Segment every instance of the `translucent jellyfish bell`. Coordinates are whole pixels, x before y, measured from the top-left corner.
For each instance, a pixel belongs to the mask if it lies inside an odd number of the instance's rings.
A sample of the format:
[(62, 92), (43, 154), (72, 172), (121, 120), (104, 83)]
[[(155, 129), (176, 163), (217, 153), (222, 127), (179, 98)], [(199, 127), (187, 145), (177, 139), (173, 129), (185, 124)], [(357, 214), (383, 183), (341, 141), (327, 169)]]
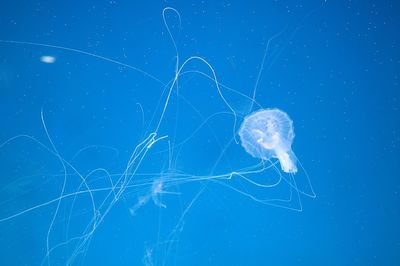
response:
[(279, 160), (282, 170), (287, 173), (297, 173), (296, 161), (296, 157), (291, 149), (292, 142), (294, 137), (293, 122), (286, 113), (278, 109), (261, 109), (245, 117), (240, 129), (239, 134), (242, 145), (247, 152), (254, 157), (266, 160), (273, 158), (277, 158)]

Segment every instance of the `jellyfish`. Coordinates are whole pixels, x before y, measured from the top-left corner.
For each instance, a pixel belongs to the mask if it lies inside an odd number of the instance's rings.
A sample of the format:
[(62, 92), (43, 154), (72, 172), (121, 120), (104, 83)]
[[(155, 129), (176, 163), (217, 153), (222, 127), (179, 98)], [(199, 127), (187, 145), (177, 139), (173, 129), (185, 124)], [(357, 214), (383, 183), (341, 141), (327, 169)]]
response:
[(246, 151), (248, 153), (254, 157), (264, 160), (270, 160), (272, 157), (278, 159), (282, 170), (287, 173), (297, 173), (296, 157), (291, 148), (294, 136), (293, 126), (293, 122), (286, 113), (278, 109), (261, 109), (246, 116), (240, 127), (239, 134), (242, 146)]

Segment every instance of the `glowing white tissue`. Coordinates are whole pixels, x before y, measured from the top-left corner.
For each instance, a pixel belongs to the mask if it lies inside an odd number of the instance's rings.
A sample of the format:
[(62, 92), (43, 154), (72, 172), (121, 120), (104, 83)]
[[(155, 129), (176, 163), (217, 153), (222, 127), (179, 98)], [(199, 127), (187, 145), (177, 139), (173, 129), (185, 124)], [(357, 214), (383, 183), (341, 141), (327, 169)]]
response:
[(56, 60), (56, 58), (52, 56), (42, 56), (41, 55), (40, 60), (44, 63), (50, 64), (55, 62)]

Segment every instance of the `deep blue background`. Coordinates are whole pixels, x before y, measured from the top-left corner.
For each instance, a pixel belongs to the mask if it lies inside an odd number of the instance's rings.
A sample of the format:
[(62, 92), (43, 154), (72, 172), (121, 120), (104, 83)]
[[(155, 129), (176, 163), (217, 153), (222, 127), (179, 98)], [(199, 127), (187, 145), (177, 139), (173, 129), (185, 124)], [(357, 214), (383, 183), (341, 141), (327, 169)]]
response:
[[(256, 98), (263, 107), (276, 107), (286, 111), (294, 121), (296, 135), (293, 148), (307, 170), (317, 195), (315, 199), (303, 197), (303, 213), (259, 204), (225, 187), (201, 182), (184, 193), (185, 185), (180, 185), (183, 194), (170, 201), (166, 209), (160, 209), (149, 201), (141, 213), (130, 217), (128, 209), (138, 200), (135, 192), (116, 205), (96, 232), (83, 258), (74, 262), (79, 265), (141, 265), (146, 247), (154, 245), (158, 232), (168, 232), (176, 223), (177, 219), (202, 185), (207, 187), (185, 217), (178, 244), (167, 257), (162, 247), (154, 250), (153, 265), (222, 265), (400, 265), (400, 215), (399, 211), (400, 183), (398, 169), (400, 162), (399, 75), (400, 65), (400, 5), (394, 1), (198, 1), (100, 1), (93, 2), (75, 1), (9, 1), (0, 4), (0, 39), (48, 44), (78, 49), (117, 60), (142, 69), (166, 83), (174, 76), (175, 52), (162, 21), (162, 9), (168, 6), (176, 8), (181, 16), (181, 27), (174, 13), (169, 13), (168, 20), (176, 40), (181, 61), (192, 55), (203, 56), (213, 66), (221, 82), (247, 95), (252, 93), (267, 41), (277, 33), (283, 32), (272, 40)], [(162, 92), (162, 85), (137, 72), (86, 55), (58, 49), (18, 44), (0, 43), (0, 143), (20, 133), (32, 135), (49, 145), (40, 120), (40, 111), (43, 107), (48, 128), (60, 153), (70, 160), (79, 149), (88, 145), (107, 145), (119, 150), (118, 160), (113, 150), (106, 150), (107, 155), (89, 156), (76, 163), (83, 171), (101, 166), (120, 174), (132, 150), (154, 125), (151, 120)], [(56, 159), (28, 141), (20, 141), (1, 148), (0, 174), (1, 217), (53, 198), (60, 192), (61, 179), (53, 178), (60, 167)], [(46, 234), (54, 209), (54, 204), (0, 224), (0, 265), (39, 265), (45, 253)], [(195, 76), (182, 82), (182, 95), (203, 111), (217, 112), (223, 103), (219, 100), (203, 99), (195, 93), (216, 94), (213, 84)], [(200, 153), (179, 157), (172, 168), (195, 173), (208, 172), (202, 162), (221, 153), (217, 146), (205, 156)], [(247, 113), (248, 101), (235, 100), (235, 107), (243, 114)], [(166, 165), (148, 162), (145, 166), (154, 172), (162, 172)], [(43, 64), (38, 58), (43, 55), (53, 55), (58, 60), (53, 64)], [(54, 255), (53, 265), (65, 265), (66, 258), (60, 252)], [(188, 123), (169, 128), (180, 132), (191, 131)], [(237, 158), (249, 156), (238, 148), (231, 156)], [(191, 68), (210, 73), (203, 65), (196, 63)], [(57, 244), (57, 232), (63, 231), (62, 218), (53, 240)], [(143, 123), (137, 102), (142, 104), (145, 119)], [(213, 126), (229, 128), (230, 121)], [(185, 105), (181, 105), (179, 113), (185, 117)]]

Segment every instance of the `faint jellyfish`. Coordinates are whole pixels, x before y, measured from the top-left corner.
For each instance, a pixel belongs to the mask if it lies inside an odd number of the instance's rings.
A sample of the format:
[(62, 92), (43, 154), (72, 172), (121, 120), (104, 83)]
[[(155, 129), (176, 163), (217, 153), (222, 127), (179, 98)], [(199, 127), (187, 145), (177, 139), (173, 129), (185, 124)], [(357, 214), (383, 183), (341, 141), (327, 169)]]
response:
[(291, 148), (292, 142), (294, 137), (293, 122), (286, 113), (278, 109), (261, 109), (245, 117), (239, 131), (240, 141), (246, 152), (255, 157), (264, 160), (269, 160), (272, 158), (276, 158), (279, 160), (282, 170), (287, 173), (297, 173), (296, 161), (296, 157)]
[(137, 203), (130, 208), (129, 209), (130, 214), (133, 216), (135, 216), (139, 208), (140, 208), (148, 202), (149, 198), (148, 196), (140, 196), (138, 199)]
[(147, 204), (150, 199), (152, 199), (153, 203), (157, 206), (163, 208), (167, 208), (166, 204), (163, 203), (161, 198), (163, 194), (177, 195), (181, 195), (180, 194), (179, 192), (168, 191), (164, 190), (164, 182), (162, 178), (157, 178), (159, 179), (154, 179), (151, 186), (151, 190), (146, 194), (142, 196), (138, 197), (138, 200), (135, 205), (134, 205), (129, 209), (131, 216), (135, 216), (138, 210), (139, 209), (146, 204)]
[(163, 203), (161, 202), (161, 198), (163, 194), (179, 195), (181, 193), (177, 192), (169, 191), (164, 190), (164, 183), (162, 178), (161, 178), (153, 181), (151, 195), (153, 201), (155, 205), (159, 207), (166, 208), (167, 206)]
[(158, 207), (166, 208), (166, 205), (161, 202), (161, 194), (165, 193), (163, 190), (163, 184), (162, 179), (155, 179), (157, 180), (153, 181), (151, 195), (153, 201), (155, 205), (160, 206)]

